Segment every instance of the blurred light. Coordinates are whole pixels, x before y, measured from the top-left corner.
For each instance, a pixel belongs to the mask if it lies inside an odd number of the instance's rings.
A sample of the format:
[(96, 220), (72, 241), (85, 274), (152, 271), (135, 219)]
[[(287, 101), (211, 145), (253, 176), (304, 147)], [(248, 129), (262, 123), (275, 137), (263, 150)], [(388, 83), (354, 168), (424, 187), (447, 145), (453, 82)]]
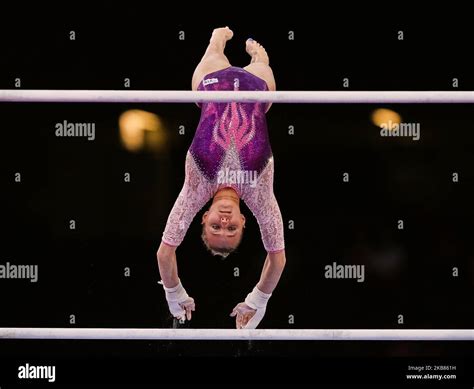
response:
[(166, 133), (162, 121), (156, 114), (140, 110), (135, 109), (126, 111), (120, 115), (119, 122), (119, 129), (121, 142), (126, 149), (132, 152), (136, 152), (142, 150), (161, 151), (166, 143)]
[(393, 129), (396, 125), (399, 125), (402, 119), (400, 115), (396, 112), (392, 110), (383, 108), (378, 109), (374, 110), (371, 117), (374, 124), (379, 127), (388, 129), (389, 131)]

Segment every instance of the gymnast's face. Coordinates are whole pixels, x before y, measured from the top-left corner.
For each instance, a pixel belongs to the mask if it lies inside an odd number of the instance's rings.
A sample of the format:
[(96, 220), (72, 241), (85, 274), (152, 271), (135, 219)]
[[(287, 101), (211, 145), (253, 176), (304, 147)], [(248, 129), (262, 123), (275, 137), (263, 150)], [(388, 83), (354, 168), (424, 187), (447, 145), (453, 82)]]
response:
[(203, 229), (203, 234), (209, 248), (218, 251), (235, 249), (239, 244), (242, 237), (243, 229), (245, 225), (245, 217), (241, 214), (239, 205), (235, 198), (224, 196), (220, 196), (215, 198), (209, 210), (205, 212), (202, 219)]

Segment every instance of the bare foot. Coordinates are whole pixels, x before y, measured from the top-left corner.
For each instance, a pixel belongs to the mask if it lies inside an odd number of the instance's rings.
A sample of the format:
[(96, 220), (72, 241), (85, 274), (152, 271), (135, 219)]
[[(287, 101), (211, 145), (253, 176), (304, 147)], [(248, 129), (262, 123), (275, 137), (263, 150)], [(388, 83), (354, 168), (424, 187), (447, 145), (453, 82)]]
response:
[(269, 63), (269, 58), (267, 53), (263, 46), (261, 45), (256, 41), (250, 38), (246, 41), (246, 49), (247, 53), (251, 56), (251, 63), (260, 62), (264, 63), (268, 65)]
[(214, 39), (225, 42), (229, 40), (233, 37), (233, 31), (229, 29), (229, 27), (225, 26), (227, 27), (218, 28), (214, 29), (211, 38), (212, 41)]

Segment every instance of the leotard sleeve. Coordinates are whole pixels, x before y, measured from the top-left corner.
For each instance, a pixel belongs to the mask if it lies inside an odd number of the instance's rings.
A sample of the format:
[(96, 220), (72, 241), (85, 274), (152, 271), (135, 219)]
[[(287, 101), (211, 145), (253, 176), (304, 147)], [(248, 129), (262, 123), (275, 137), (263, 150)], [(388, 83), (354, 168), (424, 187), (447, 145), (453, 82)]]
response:
[(192, 155), (189, 151), (186, 156), (185, 171), (185, 182), (175, 202), (167, 221), (165, 229), (163, 233), (162, 240), (165, 244), (172, 246), (179, 246), (183, 240), (190, 225), (195, 216), (212, 196), (212, 189), (210, 183), (200, 171)]
[(279, 206), (273, 191), (273, 182), (274, 166), (272, 157), (258, 178), (255, 188), (247, 187), (243, 194), (242, 198), (256, 218), (259, 225), (263, 244), (267, 252), (278, 252), (284, 250), (285, 246), (284, 241), (284, 230), (282, 217)]

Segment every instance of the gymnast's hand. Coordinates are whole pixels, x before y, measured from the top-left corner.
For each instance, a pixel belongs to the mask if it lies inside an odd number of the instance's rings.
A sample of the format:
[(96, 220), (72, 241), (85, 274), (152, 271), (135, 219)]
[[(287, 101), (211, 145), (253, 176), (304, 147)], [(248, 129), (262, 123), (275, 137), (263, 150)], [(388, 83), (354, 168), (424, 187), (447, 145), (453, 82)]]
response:
[(236, 329), (255, 329), (263, 318), (265, 314), (267, 303), (272, 294), (263, 293), (256, 285), (250, 294), (248, 294), (244, 302), (238, 304), (233, 310), (230, 316), (232, 317), (236, 317)]
[[(232, 317), (236, 317), (236, 328), (239, 329), (247, 328), (247, 326), (251, 320), (256, 314), (257, 310), (250, 307), (243, 301), (235, 306), (230, 316)], [(256, 327), (250, 327), (255, 328)]]
[(172, 303), (168, 302), (168, 305), (173, 316), (179, 320), (184, 321), (187, 319), (188, 321), (191, 320), (192, 316), (192, 312), (195, 311), (195, 303), (193, 298), (189, 297), (186, 300), (176, 305), (173, 305), (176, 303)]
[(167, 303), (170, 311), (173, 316), (179, 320), (191, 320), (192, 316), (192, 312), (195, 311), (195, 303), (193, 298), (189, 296), (182, 285), (180, 281), (179, 281), (178, 285), (172, 288), (167, 288), (163, 286), (165, 290)]

